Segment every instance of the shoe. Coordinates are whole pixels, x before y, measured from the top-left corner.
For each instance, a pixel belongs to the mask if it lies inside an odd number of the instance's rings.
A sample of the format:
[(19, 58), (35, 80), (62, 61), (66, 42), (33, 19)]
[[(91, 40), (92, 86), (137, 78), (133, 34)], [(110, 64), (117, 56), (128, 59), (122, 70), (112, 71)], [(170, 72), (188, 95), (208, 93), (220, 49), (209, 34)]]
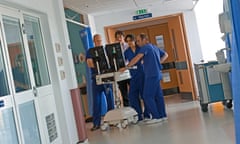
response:
[(153, 119), (150, 118), (145, 118), (141, 121), (146, 122), (148, 121)]
[(91, 129), (91, 131), (94, 131), (100, 129), (100, 126), (93, 126)]
[(162, 121), (161, 117), (160, 119), (154, 119), (144, 122), (147, 124), (152, 124), (162, 122)]
[(167, 117), (163, 117), (162, 120), (163, 121), (167, 121), (169, 119)]

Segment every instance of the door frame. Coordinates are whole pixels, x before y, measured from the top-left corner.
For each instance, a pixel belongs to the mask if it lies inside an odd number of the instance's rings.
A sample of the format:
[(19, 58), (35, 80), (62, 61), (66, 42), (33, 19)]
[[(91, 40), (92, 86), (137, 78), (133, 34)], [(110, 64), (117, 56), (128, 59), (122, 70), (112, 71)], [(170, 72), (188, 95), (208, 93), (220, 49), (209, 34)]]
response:
[(168, 15), (164, 16), (156, 17), (153, 18), (140, 20), (126, 23), (117, 24), (104, 27), (105, 36), (106, 40), (108, 43), (112, 43), (115, 41), (114, 36), (115, 31), (120, 30), (124, 31), (125, 30), (134, 29), (149, 26), (161, 24), (166, 23), (168, 23), (168, 19), (175, 17), (180, 17), (181, 19), (182, 24), (181, 26), (183, 29), (183, 37), (186, 50), (186, 60), (188, 63), (188, 69), (190, 76), (192, 88), (191, 93), (192, 91), (192, 100), (197, 100), (197, 92), (195, 80), (194, 71), (191, 58), (190, 53), (188, 42), (186, 34), (186, 30), (182, 13), (178, 13), (176, 14)]

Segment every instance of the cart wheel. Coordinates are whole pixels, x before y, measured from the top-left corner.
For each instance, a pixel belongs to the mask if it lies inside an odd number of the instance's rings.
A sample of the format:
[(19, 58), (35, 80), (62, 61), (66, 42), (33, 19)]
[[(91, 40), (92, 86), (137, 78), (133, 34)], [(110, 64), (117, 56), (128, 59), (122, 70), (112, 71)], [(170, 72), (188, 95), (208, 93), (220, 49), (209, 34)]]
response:
[(128, 124), (128, 120), (123, 120), (121, 123), (121, 128), (125, 129), (126, 128)]
[(223, 103), (222, 104), (225, 106), (226, 106), (227, 101), (225, 100), (221, 102)]
[(133, 124), (137, 124), (138, 120), (138, 115), (134, 115), (136, 116), (133, 116), (133, 121), (132, 122)]
[(101, 126), (101, 130), (104, 131), (105, 131), (109, 128), (109, 124), (107, 123), (103, 123)]
[(208, 104), (201, 104), (202, 113), (203, 112), (207, 112), (208, 110)]
[(233, 105), (232, 106), (232, 101), (230, 101), (226, 103), (226, 107), (230, 109), (231, 109)]

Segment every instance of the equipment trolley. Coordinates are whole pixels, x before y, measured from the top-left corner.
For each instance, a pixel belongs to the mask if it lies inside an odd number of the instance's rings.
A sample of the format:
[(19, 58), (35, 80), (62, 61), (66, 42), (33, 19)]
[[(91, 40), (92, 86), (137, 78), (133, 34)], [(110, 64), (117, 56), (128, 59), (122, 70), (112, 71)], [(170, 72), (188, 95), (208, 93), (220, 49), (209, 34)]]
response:
[(207, 112), (208, 110), (208, 104), (216, 102), (222, 101), (223, 105), (224, 105), (228, 108), (232, 108), (232, 97), (231, 86), (228, 72), (221, 72), (217, 71), (215, 67), (218, 67), (219, 63), (216, 61), (211, 61), (206, 63), (194, 64), (196, 77), (197, 79), (199, 94), (201, 108), (203, 112)]

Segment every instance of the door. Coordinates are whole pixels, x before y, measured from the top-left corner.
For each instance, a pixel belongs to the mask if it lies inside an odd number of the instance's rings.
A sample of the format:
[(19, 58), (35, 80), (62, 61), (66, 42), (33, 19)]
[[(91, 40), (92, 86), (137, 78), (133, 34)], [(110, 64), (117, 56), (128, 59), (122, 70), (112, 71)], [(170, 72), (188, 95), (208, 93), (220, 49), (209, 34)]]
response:
[[(25, 144), (59, 143), (59, 139), (57, 126), (55, 105), (53, 97), (53, 92), (48, 70), (45, 52), (44, 42), (42, 36), (39, 18), (37, 17), (24, 14), (20, 11), (3, 8), (0, 7), (1, 14), (0, 16), (1, 26), (3, 57), (4, 64), (3, 64), (8, 72), (6, 85), (9, 84), (9, 98), (13, 102), (8, 106), (13, 109), (14, 116), (13, 118), (16, 126), (16, 130), (12, 129), (17, 133), (17, 142)], [(4, 143), (8, 143), (8, 139), (7, 141)]]
[(149, 37), (150, 42), (167, 52), (169, 56), (168, 57), (166, 61), (162, 64), (163, 66), (162, 75), (163, 73), (163, 78), (161, 82), (161, 84), (163, 91), (164, 95), (169, 95), (179, 93), (178, 81), (176, 71), (175, 65), (175, 61), (172, 48), (171, 45), (170, 37), (168, 29), (168, 24), (166, 23), (147, 27), (148, 31)]
[[(162, 86), (166, 94), (170, 94), (180, 92), (182, 98), (194, 100), (196, 99), (196, 92), (194, 80), (194, 75), (191, 60), (189, 49), (188, 47), (184, 29), (182, 14), (178, 14), (172, 16), (162, 17), (136, 22), (116, 25), (107, 27), (105, 29), (106, 35), (109, 37), (113, 36), (107, 32), (117, 29), (124, 29), (124, 31), (127, 35), (127, 33), (138, 34), (142, 32), (148, 34), (151, 43), (155, 43), (155, 44), (160, 46), (164, 45), (169, 55), (169, 57), (165, 63), (164, 62), (165, 68), (163, 78)], [(163, 32), (161, 27), (166, 24), (168, 24), (166, 28)], [(169, 41), (165, 39), (168, 39), (167, 32), (169, 36)], [(139, 28), (133, 28), (134, 26)], [(168, 51), (169, 44), (170, 47)], [(168, 69), (166, 72), (166, 68)]]
[(174, 52), (175, 62), (177, 73), (178, 81), (179, 85), (179, 89), (181, 93), (182, 97), (193, 99), (195, 99), (195, 94), (193, 77), (191, 61), (190, 57), (186, 43), (184, 32), (183, 25), (182, 21), (181, 16), (176, 16), (168, 19), (168, 24), (171, 41), (172, 44), (171, 45)]
[(168, 54), (169, 56), (167, 60), (163, 63), (163, 79), (161, 82), (161, 87), (162, 85), (164, 95), (168, 95), (172, 94), (179, 93), (178, 83), (175, 66), (174, 63), (174, 58), (170, 40), (170, 36), (169, 34), (168, 27), (167, 23), (163, 23), (165, 24), (160, 24), (152, 26), (148, 26), (140, 28), (125, 30), (125, 35), (128, 34), (133, 34), (136, 36), (141, 33), (144, 33), (148, 35), (149, 39), (150, 42), (156, 45), (160, 48), (165, 50)]
[[(3, 144), (7, 143), (6, 144), (10, 143), (13, 144), (17, 144), (19, 143), (17, 129), (16, 122), (15, 124), (16, 119), (14, 115), (14, 109), (13, 105), (14, 105), (13, 97), (12, 97), (9, 85), (9, 72), (7, 68), (6, 67), (6, 62), (5, 60), (6, 58), (4, 54), (3, 43), (2, 35), (0, 33), (0, 143)], [(0, 26), (0, 30), (1, 32), (1, 28)]]
[(126, 37), (127, 34), (133, 34), (135, 37), (136, 39), (136, 36), (142, 33), (144, 33), (148, 35), (148, 31), (146, 27), (142, 27), (144, 28), (138, 28), (127, 30), (124, 31)]

